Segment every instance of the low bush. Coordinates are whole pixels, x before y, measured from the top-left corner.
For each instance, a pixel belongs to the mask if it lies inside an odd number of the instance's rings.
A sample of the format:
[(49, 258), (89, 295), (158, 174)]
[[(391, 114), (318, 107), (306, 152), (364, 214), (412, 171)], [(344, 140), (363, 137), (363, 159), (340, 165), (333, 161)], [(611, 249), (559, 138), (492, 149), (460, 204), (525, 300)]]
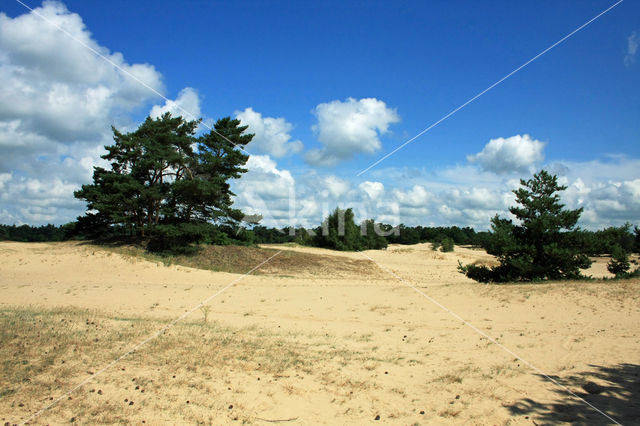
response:
[(620, 246), (615, 246), (612, 251), (612, 259), (608, 262), (607, 267), (608, 271), (618, 277), (628, 274), (631, 265), (630, 264), (628, 255), (626, 251)]
[(440, 246), (441, 244), (440, 250), (443, 252), (453, 252), (454, 250), (454, 241), (450, 238), (446, 237), (441, 241)]

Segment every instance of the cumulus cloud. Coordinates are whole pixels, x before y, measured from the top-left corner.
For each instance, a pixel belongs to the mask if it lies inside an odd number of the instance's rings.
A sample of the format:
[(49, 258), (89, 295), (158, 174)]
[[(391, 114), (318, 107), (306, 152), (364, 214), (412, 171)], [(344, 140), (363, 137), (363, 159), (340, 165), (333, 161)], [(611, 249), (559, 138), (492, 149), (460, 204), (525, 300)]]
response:
[(157, 118), (168, 112), (173, 116), (181, 116), (188, 121), (196, 120), (201, 118), (200, 103), (200, 99), (196, 90), (190, 87), (186, 87), (180, 91), (176, 99), (174, 100), (166, 99), (164, 105), (154, 105), (149, 114), (151, 118)]
[(294, 126), (283, 118), (263, 117), (261, 113), (255, 111), (250, 107), (242, 111), (235, 111), (236, 117), (245, 125), (249, 126), (246, 131), (255, 135), (249, 146), (252, 151), (254, 150), (278, 158), (289, 154), (302, 152), (303, 146), (301, 140), (292, 140), (290, 133)]
[(263, 198), (270, 199), (284, 198), (288, 197), (295, 184), (295, 180), (288, 170), (282, 170), (277, 168), (277, 163), (268, 156), (251, 155), (246, 165), (248, 171), (243, 177), (239, 186), (245, 192), (251, 192), (259, 195)]
[(290, 219), (289, 206), (290, 200), (295, 200), (295, 180), (288, 170), (279, 169), (276, 162), (267, 155), (251, 155), (246, 165), (248, 172), (232, 184), (232, 189), (237, 195), (234, 199), (234, 207), (239, 208), (246, 214), (261, 214), (264, 218), (262, 223), (272, 226), (284, 226)]
[[(34, 11), (12, 18), (0, 12), (0, 127), (0, 173), (8, 177), (0, 204), (3, 219), (18, 222), (42, 223), (50, 220), (59, 223), (73, 219), (82, 212), (82, 204), (73, 198), (73, 190), (90, 177), (92, 166), (100, 162), (99, 156), (103, 145), (110, 142), (111, 124), (118, 126), (130, 124), (130, 113), (158, 97), (135, 78), (159, 91), (163, 91), (162, 75), (150, 64), (129, 64), (120, 53), (114, 53), (94, 40), (80, 16), (67, 10), (62, 3), (46, 2)], [(116, 67), (81, 45), (79, 41), (109, 59)], [(36, 13), (70, 34), (75, 40), (42, 19)]]
[(0, 204), (8, 207), (0, 209), (4, 213), (0, 216), (5, 220), (12, 220), (4, 223), (42, 223), (57, 222), (60, 216), (68, 215), (73, 218), (82, 207), (82, 203), (70, 197), (75, 189), (77, 189), (75, 185), (64, 181), (58, 177), (53, 177), (46, 179), (31, 177), (17, 176), (10, 174), (2, 174), (0, 178), (0, 190)]
[(594, 183), (590, 185), (585, 182), (579, 178), (569, 184), (567, 189), (563, 195), (563, 200), (572, 208), (584, 208), (581, 220), (582, 225), (593, 228), (611, 225), (619, 225), (627, 221), (637, 223), (640, 218), (640, 178), (626, 181), (614, 181)]
[(397, 200), (400, 206), (409, 207), (426, 207), (432, 197), (432, 196), (423, 186), (419, 185), (414, 185), (411, 189), (407, 191), (397, 190), (393, 191), (394, 198)]
[(317, 226), (328, 212), (328, 199), (330, 199), (331, 208), (335, 207), (336, 199), (346, 189), (342, 186), (346, 183), (335, 176), (318, 176), (314, 174), (296, 180), (288, 170), (279, 167), (277, 163), (267, 155), (251, 155), (247, 164), (248, 172), (232, 184), (232, 189), (237, 195), (234, 199), (234, 206), (240, 209), (246, 214), (261, 214), (264, 218), (261, 223), (267, 226), (285, 227), (292, 226), (304, 226), (309, 228)]
[(545, 143), (538, 140), (532, 139), (528, 134), (512, 136), (508, 138), (499, 138), (490, 140), (488, 144), (484, 147), (482, 151), (476, 154), (467, 156), (467, 160), (472, 163), (478, 163), (483, 170), (489, 171), (499, 174), (510, 173), (515, 172), (526, 173), (531, 171), (531, 167), (543, 161), (544, 159), (544, 149)]
[[(405, 188), (393, 190), (391, 199), (398, 203), (400, 221), (410, 224), (474, 226), (478, 229), (488, 229), (490, 218), (496, 214), (510, 218), (508, 208), (516, 203), (512, 190), (519, 186), (519, 181), (511, 176), (492, 173), (467, 173), (458, 166), (437, 171), (430, 175), (424, 174), (404, 181)], [(564, 172), (558, 181), (569, 188), (560, 194), (563, 202), (569, 209), (584, 208), (579, 225), (591, 229), (598, 229), (609, 226), (618, 226), (628, 221), (635, 224), (640, 223), (640, 160), (624, 157), (616, 157), (603, 160), (595, 160), (584, 162), (563, 161), (558, 167)], [(546, 170), (551, 165), (542, 165)]]
[(317, 166), (333, 166), (343, 161), (350, 159), (357, 153), (371, 154), (381, 149), (381, 143), (379, 136), (388, 132), (389, 125), (400, 121), (397, 111), (388, 107), (383, 101), (373, 98), (365, 98), (357, 100), (349, 97), (345, 102), (337, 100), (317, 105), (314, 111), (318, 121), (312, 128), (323, 147), (319, 149), (313, 149), (307, 152), (305, 159), (309, 164)]
[(322, 185), (325, 189), (323, 192), (325, 197), (331, 196), (336, 199), (339, 199), (344, 196), (348, 192), (350, 188), (350, 184), (349, 182), (332, 175), (322, 178)]
[[(132, 109), (155, 97), (154, 93), (31, 12), (14, 18), (0, 13), (0, 74), (3, 83), (0, 89), (0, 96), (4, 100), (0, 109), (0, 121), (20, 120), (20, 130), (45, 136), (57, 142), (64, 143), (95, 138), (103, 132), (105, 122), (109, 125), (113, 112)], [(64, 5), (54, 2), (47, 2), (35, 11), (63, 29), (76, 39), (97, 51), (124, 70), (157, 90), (163, 90), (161, 76), (150, 64), (128, 64), (120, 53), (112, 53), (92, 39), (80, 16), (68, 11)]]
[(490, 210), (503, 209), (508, 207), (508, 204), (504, 204), (504, 196), (498, 191), (493, 191), (485, 187), (473, 187), (469, 189), (465, 188), (453, 188), (446, 192), (446, 198), (449, 204), (462, 207), (466, 209), (481, 209)]
[(362, 191), (367, 195), (369, 199), (374, 200), (378, 200), (384, 193), (384, 185), (380, 182), (364, 181), (357, 186)]
[(624, 62), (625, 66), (630, 67), (636, 60), (638, 49), (640, 42), (640, 35), (637, 31), (633, 31), (627, 38), (627, 49), (626, 54), (624, 58)]

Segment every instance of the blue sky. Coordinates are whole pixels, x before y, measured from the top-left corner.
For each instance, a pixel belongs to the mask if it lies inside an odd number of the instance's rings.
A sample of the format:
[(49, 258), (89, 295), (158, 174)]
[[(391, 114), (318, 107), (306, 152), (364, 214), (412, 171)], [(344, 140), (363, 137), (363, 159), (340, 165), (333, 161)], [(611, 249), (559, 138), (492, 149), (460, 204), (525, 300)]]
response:
[[(511, 2), (239, 2), (235, 3), (139, 1), (41, 3), (24, 2), (50, 21), (46, 22), (15, 1), (0, 5), (0, 72), (9, 86), (0, 90), (7, 101), (0, 118), (0, 223), (63, 223), (82, 213), (82, 205), (68, 193), (89, 179), (92, 165), (99, 164), (100, 147), (109, 142), (109, 124), (131, 129), (154, 109), (175, 111), (175, 105), (139, 86), (49, 24), (59, 23), (78, 39), (84, 40), (118, 62), (187, 110), (210, 121), (227, 115), (240, 116), (260, 137), (251, 151), (250, 172), (235, 184), (238, 206), (250, 213), (268, 209), (265, 224), (316, 224), (334, 205), (355, 205), (361, 215), (396, 222), (442, 225), (455, 224), (485, 228), (491, 215), (504, 212), (513, 200), (509, 193), (519, 179), (542, 167), (551, 168), (569, 188), (564, 199), (570, 207), (585, 207), (582, 226), (593, 227), (640, 221), (640, 61), (637, 50), (640, 39), (640, 3), (627, 0), (362, 176), (357, 173), (608, 7), (615, 1)], [(79, 121), (74, 126), (58, 124), (66, 119)], [(45, 180), (41, 175), (42, 168), (51, 171)]]

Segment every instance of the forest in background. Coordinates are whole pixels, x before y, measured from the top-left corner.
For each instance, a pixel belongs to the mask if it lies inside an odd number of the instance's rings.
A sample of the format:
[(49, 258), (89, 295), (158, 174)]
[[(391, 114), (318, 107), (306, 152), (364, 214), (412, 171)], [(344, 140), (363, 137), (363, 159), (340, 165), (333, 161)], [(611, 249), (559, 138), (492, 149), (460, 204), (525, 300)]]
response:
[[(440, 243), (446, 239), (451, 239), (455, 245), (464, 245), (487, 249), (489, 232), (485, 231), (476, 232), (472, 227), (444, 226), (435, 227), (398, 225), (396, 233), (391, 230), (395, 227), (388, 224), (381, 224), (380, 228), (391, 235), (381, 237), (389, 244), (399, 244), (408, 245), (420, 243)], [(230, 245), (245, 245), (287, 243), (296, 243), (309, 246), (317, 245), (310, 231), (317, 231), (320, 227), (314, 229), (296, 228), (278, 228), (259, 225), (247, 228), (210, 224), (220, 237), (217, 244)], [(615, 246), (620, 246), (628, 253), (640, 253), (640, 228), (627, 224), (619, 227), (610, 227), (595, 231), (579, 230), (577, 234), (586, 253), (592, 256), (611, 254)], [(43, 226), (17, 225), (0, 225), (0, 240), (22, 242), (51, 242), (73, 240), (90, 240), (90, 236), (77, 232), (77, 222), (72, 222), (58, 227), (51, 224)], [(111, 238), (118, 238), (118, 231), (114, 230)]]

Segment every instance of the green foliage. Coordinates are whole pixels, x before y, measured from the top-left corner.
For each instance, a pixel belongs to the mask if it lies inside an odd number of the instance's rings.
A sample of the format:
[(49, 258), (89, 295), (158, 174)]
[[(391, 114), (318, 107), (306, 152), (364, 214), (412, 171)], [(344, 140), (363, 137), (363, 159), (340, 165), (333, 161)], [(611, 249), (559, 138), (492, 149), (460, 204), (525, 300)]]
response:
[(210, 223), (184, 222), (173, 224), (160, 224), (151, 228), (147, 246), (148, 251), (166, 254), (191, 254), (198, 251), (197, 244), (207, 244), (226, 245), (232, 242), (227, 235), (216, 226)]
[[(244, 245), (254, 245), (256, 241), (254, 233), (249, 229), (242, 227), (237, 227), (233, 239), (240, 242)], [(208, 242), (211, 244), (220, 244), (215, 242)], [(227, 236), (228, 234), (224, 233), (223, 235)]]
[(613, 274), (617, 277), (623, 276), (629, 272), (630, 266), (629, 257), (626, 251), (620, 246), (615, 246), (611, 253), (612, 257), (607, 266), (608, 271)]
[(443, 252), (453, 252), (454, 250), (454, 240), (448, 237), (446, 237), (441, 241), (440, 246), (441, 244), (440, 250)]
[[(256, 243), (262, 243), (267, 244), (280, 243), (295, 242), (295, 235), (291, 235), (289, 228), (268, 228), (264, 226), (261, 225), (253, 227), (252, 231), (254, 234)], [(296, 228), (295, 233), (299, 232)]]
[[(469, 227), (460, 228), (456, 226), (448, 226), (430, 227), (420, 226), (410, 227), (400, 223), (395, 234), (393, 233), (385, 237), (389, 244), (415, 244), (423, 242), (440, 242), (446, 237), (450, 238), (458, 245), (471, 245), (480, 246), (481, 237), (483, 233), (477, 233), (473, 228)], [(388, 231), (393, 228), (389, 225), (383, 225), (383, 230)]]
[(575, 231), (582, 209), (566, 210), (557, 193), (567, 188), (558, 184), (557, 178), (543, 170), (528, 180), (521, 180), (522, 187), (513, 191), (518, 205), (510, 208), (510, 212), (518, 219), (519, 224), (515, 224), (510, 220), (502, 219), (497, 216), (492, 219), (492, 231), (487, 242), (487, 251), (496, 256), (500, 262), (500, 266), (492, 268), (474, 267), (460, 271), (473, 278), (480, 277), (484, 280), (499, 282), (522, 280), (528, 281), (542, 279), (567, 279), (580, 277), (580, 269), (589, 268), (591, 261), (576, 242)]
[(475, 265), (471, 264), (467, 265), (463, 265), (459, 260), (458, 262), (458, 268), (457, 268), (459, 272), (476, 281), (483, 283), (488, 283), (494, 281), (496, 273), (490, 268), (486, 266), (482, 265)]
[(60, 227), (50, 224), (42, 226), (34, 227), (27, 225), (13, 226), (5, 225), (0, 225), (0, 241), (4, 240), (24, 242), (62, 241), (69, 238), (69, 229), (70, 225), (64, 225)]
[(388, 244), (387, 240), (382, 233), (389, 230), (380, 224), (376, 224), (372, 219), (364, 220), (359, 227), (355, 224), (353, 212), (351, 208), (344, 210), (337, 208), (324, 220), (322, 225), (314, 230), (314, 237), (305, 240), (306, 243), (314, 246), (344, 251), (357, 251), (371, 249), (385, 249)]
[(313, 244), (313, 237), (309, 231), (303, 228), (296, 228), (294, 231), (295, 234), (294, 239), (295, 237), (294, 242), (301, 245), (309, 246)]
[(361, 226), (362, 240), (362, 248), (371, 250), (386, 249), (388, 245), (386, 238), (381, 234), (382, 230), (380, 224), (376, 224), (373, 219), (369, 219), (362, 222)]
[(628, 253), (637, 251), (636, 242), (638, 238), (638, 234), (631, 231), (631, 224), (627, 223), (625, 225), (617, 227), (611, 227), (593, 232), (589, 231), (580, 231), (576, 232), (576, 241), (581, 247), (584, 252), (592, 256), (595, 256), (612, 253), (615, 247), (620, 247)]
[(398, 228), (398, 235), (396, 236), (391, 235), (390, 242), (397, 244), (416, 244), (421, 242), (421, 229), (418, 227), (408, 227), (401, 223)]
[(354, 214), (351, 208), (344, 210), (337, 208), (323, 221), (322, 226), (316, 229), (315, 233), (314, 242), (315, 246), (344, 251), (358, 251), (363, 249), (363, 246), (359, 228), (355, 223), (354, 218)]
[(95, 167), (92, 184), (85, 185), (73, 195), (86, 201), (89, 213), (78, 221), (78, 231), (94, 237), (99, 236), (124, 234), (148, 241), (148, 250), (186, 250), (192, 243), (220, 240), (219, 235), (208, 234), (197, 236), (207, 222), (224, 223), (236, 223), (243, 217), (242, 213), (232, 208), (229, 180), (240, 177), (247, 170), (242, 167), (249, 157), (239, 150), (252, 140), (253, 135), (242, 134), (247, 128), (229, 117), (218, 120), (211, 132), (198, 138), (194, 136), (199, 121), (186, 121), (181, 117), (172, 117), (169, 112), (154, 120), (149, 117), (136, 131), (124, 134), (113, 128), (115, 145), (105, 147), (108, 153), (101, 158), (111, 161), (110, 169)]

